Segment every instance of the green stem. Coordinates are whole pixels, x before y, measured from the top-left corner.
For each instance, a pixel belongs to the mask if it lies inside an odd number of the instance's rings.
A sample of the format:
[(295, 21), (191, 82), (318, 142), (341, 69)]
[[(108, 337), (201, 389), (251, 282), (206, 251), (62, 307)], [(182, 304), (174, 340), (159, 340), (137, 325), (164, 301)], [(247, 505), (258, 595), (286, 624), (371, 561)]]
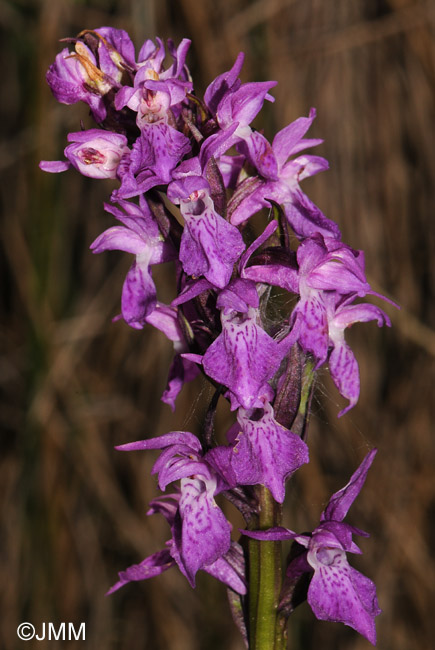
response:
[[(250, 548), (250, 650), (273, 650), (275, 643), (277, 609), (281, 583), (281, 543), (277, 541), (264, 541), (258, 542), (251, 540)], [(279, 504), (275, 502), (269, 490), (263, 486), (259, 486), (259, 502), (260, 506), (259, 521), (259, 528), (264, 530), (279, 525), (281, 513)]]
[(260, 548), (260, 542), (253, 539), (249, 539), (249, 620), (249, 648), (255, 648), (257, 612), (259, 589), (259, 562), (260, 556), (259, 552)]

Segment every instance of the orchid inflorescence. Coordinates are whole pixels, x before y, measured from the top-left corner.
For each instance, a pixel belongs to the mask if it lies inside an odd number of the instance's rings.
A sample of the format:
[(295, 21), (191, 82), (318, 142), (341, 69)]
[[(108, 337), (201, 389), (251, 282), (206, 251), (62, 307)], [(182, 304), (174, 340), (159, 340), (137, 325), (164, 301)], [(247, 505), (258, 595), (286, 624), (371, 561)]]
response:
[[(110, 227), (90, 245), (94, 253), (119, 249), (134, 256), (123, 286), (120, 317), (133, 328), (156, 327), (174, 344), (174, 356), (162, 400), (173, 409), (182, 386), (202, 372), (215, 388), (201, 437), (182, 430), (117, 447), (122, 450), (162, 450), (153, 468), (162, 491), (172, 484), (172, 491), (153, 500), (148, 514), (162, 513), (172, 532), (165, 548), (121, 573), (110, 594), (130, 581), (150, 578), (176, 565), (194, 587), (196, 572), (204, 570), (228, 586), (236, 617), (249, 647), (254, 648), (246, 614), (248, 598), (248, 537), (263, 541), (292, 539), (294, 551), (290, 556), (276, 611), (286, 619), (296, 605), (296, 585), (306, 584), (304, 595), (317, 618), (346, 623), (375, 644), (375, 616), (380, 613), (373, 582), (348, 565), (346, 553), (360, 553), (351, 536), (367, 534), (342, 521), (362, 487), (376, 451), (370, 451), (344, 488), (332, 496), (312, 534), (298, 534), (276, 524), (262, 531), (260, 489), (282, 505), (289, 477), (309, 460), (305, 438), (315, 371), (327, 363), (336, 388), (348, 402), (341, 416), (356, 404), (359, 396), (359, 366), (343, 334), (353, 323), (369, 321), (390, 325), (389, 318), (379, 307), (359, 300), (375, 293), (366, 280), (363, 253), (342, 243), (340, 229), (301, 191), (300, 181), (328, 168), (325, 158), (304, 152), (323, 141), (304, 137), (316, 117), (315, 109), (278, 132), (271, 143), (250, 125), (266, 101), (272, 102), (273, 81), (242, 83), (239, 77), (244, 59), (240, 53), (231, 69), (214, 79), (201, 99), (196, 93), (185, 61), (190, 42), (185, 38), (176, 49), (172, 41), (145, 41), (136, 59), (134, 46), (126, 31), (104, 27), (81, 32), (58, 56), (46, 75), (52, 92), (60, 103), (86, 102), (97, 127), (69, 134), (64, 160), (39, 163), (44, 171), (61, 172), (73, 166), (86, 177), (118, 180), (105, 209), (122, 224)], [(159, 301), (151, 267), (170, 261), (175, 263), (177, 294), (169, 306)], [(217, 444), (213, 432), (213, 417), (220, 398), (228, 400), (236, 421), (227, 433), (227, 444)], [(215, 500), (218, 493), (238, 506), (248, 526), (239, 542), (231, 539), (232, 526)], [(269, 314), (275, 286), (289, 299), (279, 319)], [(261, 231), (250, 217), (263, 212)]]

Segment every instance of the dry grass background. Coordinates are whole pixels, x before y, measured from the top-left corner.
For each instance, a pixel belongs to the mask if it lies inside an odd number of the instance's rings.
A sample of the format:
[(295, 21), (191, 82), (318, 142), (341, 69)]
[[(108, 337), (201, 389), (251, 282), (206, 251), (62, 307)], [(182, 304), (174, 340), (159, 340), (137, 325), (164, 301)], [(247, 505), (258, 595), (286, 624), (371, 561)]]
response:
[[(290, 492), (285, 521), (298, 531), (312, 528), (330, 493), (340, 488), (371, 446), (379, 447), (378, 457), (349, 520), (372, 533), (355, 565), (376, 581), (383, 614), (378, 620), (378, 647), (384, 650), (430, 650), (434, 640), (435, 442), (432, 430), (435, 376), (434, 229), (435, 5), (421, 0), (82, 0), (0, 0), (2, 75), (0, 182), (3, 214), (1, 235), (2, 319), (0, 334), (1, 435), (0, 492), (2, 511), (0, 546), (0, 647), (9, 650), (22, 647), (15, 633), (21, 621), (87, 622), (85, 648), (108, 650), (240, 650), (243, 646), (229, 619), (224, 589), (205, 575), (194, 592), (174, 569), (157, 579), (131, 585), (108, 599), (103, 595), (121, 569), (160, 548), (168, 533), (163, 521), (144, 516), (148, 501), (156, 495), (155, 481), (148, 475), (154, 454), (119, 454), (112, 445), (178, 428), (196, 428), (204, 413), (202, 382), (184, 388), (177, 416), (159, 401), (172, 351), (162, 336), (148, 329), (138, 333), (109, 320), (117, 313), (123, 276), (130, 260), (119, 253), (92, 256), (87, 246), (113, 220), (101, 210), (111, 185), (86, 179), (73, 172), (58, 176), (44, 175), (37, 167), (38, 160), (60, 158), (67, 130), (76, 130), (87, 114), (86, 106), (57, 106), (44, 82), (45, 71), (60, 47), (57, 39), (106, 24), (127, 29), (139, 46), (145, 37), (191, 37), (193, 44), (189, 62), (198, 88), (204, 89), (214, 76), (229, 68), (240, 49), (246, 52), (243, 80), (277, 79), (276, 103), (266, 109), (266, 136), (316, 106), (319, 113), (310, 137), (326, 137), (318, 151), (330, 160), (332, 170), (304, 183), (307, 193), (341, 226), (345, 242), (365, 250), (370, 281), (402, 305), (400, 313), (386, 306), (395, 326), (381, 331), (373, 324), (358, 326), (348, 333), (361, 364), (362, 386), (359, 406), (338, 421), (339, 399), (324, 370), (316, 396), (310, 434), (311, 464), (301, 470)], [(290, 647), (294, 650), (319, 648), (363, 650), (371, 645), (345, 626), (316, 622), (305, 604), (294, 616)], [(165, 269), (158, 274), (164, 297), (172, 291)], [(68, 642), (30, 643), (25, 647), (64, 648)]]

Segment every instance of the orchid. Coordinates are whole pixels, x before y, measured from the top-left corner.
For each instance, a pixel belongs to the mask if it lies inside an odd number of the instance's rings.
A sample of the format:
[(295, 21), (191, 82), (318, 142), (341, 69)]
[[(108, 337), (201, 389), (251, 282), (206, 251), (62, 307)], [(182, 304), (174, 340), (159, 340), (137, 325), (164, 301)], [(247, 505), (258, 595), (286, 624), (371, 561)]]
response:
[(187, 358), (200, 361), (207, 375), (228, 388), (233, 409), (240, 405), (248, 409), (262, 404), (260, 396), (269, 390), (267, 382), (273, 377), (278, 368), (284, 353), (278, 342), (272, 338), (257, 324), (259, 299), (254, 282), (240, 279), (234, 281), (229, 287), (220, 293), (216, 306), (221, 309), (222, 332), (209, 347), (202, 359), (194, 355), (183, 355)]
[(211, 189), (208, 181), (199, 175), (194, 175), (186, 172), (180, 180), (173, 181), (168, 188), (168, 196), (175, 203), (179, 203), (181, 212), (185, 220), (185, 228), (181, 239), (179, 257), (186, 274), (198, 277), (202, 275), (216, 287), (223, 288), (229, 283), (235, 262), (241, 254), (245, 247), (240, 232), (217, 213), (211, 195)]
[(292, 474), (304, 464), (308, 462), (308, 447), (300, 437), (288, 430), (277, 422), (274, 417), (273, 409), (269, 402), (264, 398), (264, 409), (249, 409), (238, 408), (237, 420), (239, 431), (232, 445), (229, 461), (238, 485), (250, 485), (263, 484), (268, 488), (278, 503), (283, 503), (285, 496), (285, 484)]
[(141, 329), (146, 318), (156, 308), (156, 289), (152, 278), (150, 269), (151, 265), (158, 264), (174, 259), (175, 253), (169, 242), (163, 241), (157, 224), (154, 220), (145, 200), (141, 199), (139, 207), (126, 201), (120, 201), (120, 205), (124, 208), (124, 212), (114, 206), (106, 205), (106, 210), (111, 213), (125, 225), (115, 226), (108, 229), (97, 238), (91, 246), (94, 253), (99, 253), (108, 250), (120, 250), (134, 254), (136, 258), (128, 273), (124, 283), (122, 294), (122, 315), (125, 321), (135, 328)]
[(82, 101), (88, 104), (97, 123), (101, 122), (108, 116), (103, 97), (117, 85), (116, 81), (97, 68), (95, 57), (82, 41), (77, 41), (75, 53), (71, 54), (68, 48), (64, 48), (57, 56), (55, 62), (50, 67), (47, 73), (47, 80), (56, 99), (61, 103), (72, 104)]
[(346, 552), (362, 553), (352, 539), (353, 534), (368, 536), (365, 532), (342, 522), (350, 507), (362, 488), (376, 452), (372, 450), (367, 455), (346, 486), (332, 495), (320, 518), (320, 525), (309, 535), (298, 535), (290, 530), (278, 527), (265, 532), (243, 531), (246, 536), (262, 540), (281, 540), (292, 539), (308, 550), (290, 563), (287, 569), (287, 576), (299, 578), (305, 571), (313, 573), (308, 590), (307, 600), (316, 617), (322, 620), (341, 622), (352, 627), (368, 639), (372, 644), (376, 644), (375, 617), (381, 613), (376, 596), (376, 588), (372, 581), (354, 569), (348, 564)]
[[(145, 580), (161, 574), (173, 566), (178, 566), (185, 576), (186, 570), (172, 538), (167, 542), (167, 548), (157, 552), (148, 557), (139, 564), (131, 566), (119, 573), (119, 581), (107, 592), (107, 596), (113, 593), (129, 582)], [(202, 570), (212, 575), (239, 594), (246, 594), (246, 584), (244, 578), (244, 559), (240, 545), (232, 541), (229, 550), (212, 563), (202, 566)], [(150, 504), (150, 509), (147, 514), (161, 513), (165, 517), (174, 533), (177, 517), (179, 510), (180, 493), (176, 493), (153, 500)]]
[[(380, 613), (374, 583), (349, 565), (346, 553), (360, 553), (351, 536), (367, 534), (342, 521), (362, 487), (376, 451), (370, 452), (344, 488), (332, 496), (312, 534), (299, 534), (281, 526), (281, 508), (293, 475), (309, 462), (307, 431), (317, 369), (328, 363), (332, 379), (348, 403), (338, 417), (357, 405), (360, 388), (358, 361), (345, 339), (345, 330), (357, 322), (375, 321), (379, 326), (391, 324), (388, 315), (378, 307), (363, 301), (372, 296), (392, 302), (372, 290), (365, 273), (364, 253), (343, 243), (339, 226), (322, 212), (300, 188), (301, 181), (329, 168), (325, 157), (304, 153), (323, 140), (305, 137), (317, 114), (314, 108), (282, 129), (271, 140), (251, 126), (277, 82), (269, 81), (242, 83), (240, 77), (244, 56), (240, 52), (231, 69), (212, 80), (201, 98), (186, 64), (190, 41), (146, 40), (137, 52), (127, 32), (109, 27), (81, 31), (58, 56), (46, 75), (55, 99), (68, 105), (83, 100), (89, 107), (96, 126), (69, 133), (64, 160), (40, 162), (42, 170), (56, 173), (72, 169), (87, 177), (113, 180), (110, 199), (103, 207), (121, 224), (109, 226), (90, 246), (94, 254), (116, 249), (134, 256), (122, 287), (120, 319), (136, 330), (156, 329), (168, 340), (174, 354), (161, 400), (173, 410), (185, 383), (201, 375), (214, 389), (197, 435), (180, 430), (116, 446), (121, 451), (160, 450), (152, 470), (161, 494), (152, 500), (148, 514), (163, 514), (171, 531), (164, 547), (120, 573), (110, 595), (131, 581), (147, 580), (175, 566), (195, 588), (197, 571), (205, 571), (227, 586), (232, 613), (249, 650), (285, 650), (287, 621), (297, 603), (293, 590), (310, 580), (305, 596), (317, 619), (344, 622), (375, 644), (375, 617)], [(240, 544), (226, 514), (225, 499), (238, 509), (247, 524)], [(170, 294), (163, 292), (152, 267), (169, 262), (174, 277)], [(225, 436), (216, 431), (216, 412), (223, 401), (232, 419)], [(294, 541), (281, 591), (281, 543), (284, 539)], [(273, 288), (278, 286), (286, 298), (281, 309), (275, 305)]]
[(252, 135), (246, 146), (246, 156), (260, 174), (251, 185), (248, 195), (239, 202), (236, 194), (233, 200), (234, 208), (230, 208), (231, 222), (236, 225), (244, 222), (253, 214), (264, 207), (269, 207), (268, 199), (272, 198), (277, 202), (283, 204), (288, 221), (295, 233), (302, 238), (319, 233), (340, 238), (340, 232), (336, 224), (325, 217), (322, 213), (299, 188), (299, 182), (328, 168), (328, 163), (322, 156), (302, 155), (290, 160), (290, 156), (300, 153), (303, 149), (321, 144), (322, 140), (316, 139), (304, 139), (303, 137), (315, 118), (315, 110), (311, 109), (308, 118), (300, 118), (275, 135), (272, 145), (258, 132)]
[(250, 124), (261, 109), (265, 99), (269, 101), (274, 101), (273, 97), (267, 92), (277, 84), (273, 81), (260, 83), (256, 82), (242, 84), (238, 77), (243, 61), (243, 55), (239, 54), (231, 70), (218, 77), (207, 89), (204, 96), (205, 103), (214, 118), (223, 131), (237, 123), (237, 127), (231, 137), (228, 148), (241, 141), (249, 142), (254, 136)]
[(297, 259), (299, 263), (299, 286), (300, 300), (293, 313), (294, 326), (298, 341), (304, 350), (313, 354), (319, 367), (329, 357), (330, 373), (341, 394), (349, 400), (349, 405), (338, 414), (342, 415), (356, 404), (359, 394), (359, 374), (358, 365), (351, 350), (344, 340), (344, 330), (356, 322), (365, 322), (376, 319), (378, 326), (391, 324), (387, 315), (377, 306), (366, 304), (351, 304), (355, 298), (362, 297), (373, 292), (365, 277), (362, 251), (353, 250), (349, 247), (330, 238), (324, 239), (319, 233), (317, 237), (305, 240), (297, 250)]
[(103, 179), (116, 178), (118, 169), (122, 156), (128, 153), (127, 139), (123, 134), (107, 133), (98, 128), (68, 134), (68, 140), (72, 143), (66, 147), (64, 152), (68, 161), (41, 161), (39, 167), (45, 171), (54, 173), (65, 171), (73, 166), (82, 174), (89, 177)]
[(222, 485), (212, 468), (202, 457), (199, 441), (192, 433), (179, 431), (166, 434), (162, 436), (123, 445), (117, 448), (124, 451), (151, 449), (163, 449), (163, 452), (153, 467), (152, 473), (158, 473), (160, 489), (164, 490), (169, 483), (180, 480), (180, 496), (177, 513), (174, 519), (173, 542), (175, 551), (190, 583), (195, 586), (195, 575), (198, 570), (215, 562), (229, 551), (231, 544), (230, 536), (231, 526), (214, 500), (215, 494), (227, 485)]

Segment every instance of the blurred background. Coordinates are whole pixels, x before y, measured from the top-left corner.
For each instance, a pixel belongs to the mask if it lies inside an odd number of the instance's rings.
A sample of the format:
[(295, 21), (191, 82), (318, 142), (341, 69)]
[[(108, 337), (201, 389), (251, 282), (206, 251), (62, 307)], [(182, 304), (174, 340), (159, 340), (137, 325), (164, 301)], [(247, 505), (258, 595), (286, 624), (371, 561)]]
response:
[[(45, 82), (45, 71), (63, 45), (57, 41), (85, 29), (107, 25), (128, 30), (138, 49), (145, 38), (193, 39), (188, 62), (199, 94), (217, 74), (230, 68), (239, 50), (246, 52), (242, 81), (276, 79), (275, 103), (264, 108), (261, 126), (269, 137), (315, 105), (318, 115), (309, 136), (326, 138), (316, 152), (330, 159), (331, 170), (303, 183), (304, 191), (341, 227), (344, 241), (366, 252), (367, 275), (375, 288), (401, 304), (400, 312), (386, 305), (394, 327), (378, 329), (374, 323), (358, 325), (346, 334), (361, 364), (361, 398), (356, 408), (339, 420), (336, 416), (343, 404), (325, 369), (320, 374), (314, 401), (309, 439), (311, 463), (299, 471), (290, 489), (284, 522), (296, 531), (312, 530), (331, 493), (343, 486), (371, 446), (380, 449), (363, 491), (349, 514), (349, 521), (372, 534), (360, 542), (364, 554), (350, 561), (376, 582), (383, 614), (377, 619), (379, 649), (422, 650), (433, 648), (435, 593), (435, 503), (433, 414), (435, 375), (434, 228), (435, 4), (421, 0), (38, 0), (0, 0), (2, 75), (1, 126), (4, 132), (0, 150), (2, 320), (0, 330), (0, 497), (1, 501), (0, 568), (0, 647), (9, 650), (23, 647), (15, 632), (19, 622), (86, 622), (86, 648), (108, 650), (241, 650), (244, 646), (230, 619), (224, 587), (202, 574), (194, 591), (174, 568), (158, 578), (129, 585), (107, 599), (104, 594), (117, 578), (117, 572), (161, 548), (170, 534), (164, 521), (145, 515), (148, 502), (159, 493), (150, 469), (157, 454), (120, 454), (112, 446), (176, 429), (198, 430), (210, 394), (201, 379), (184, 388), (175, 415), (160, 401), (172, 352), (170, 344), (150, 328), (139, 332), (111, 319), (118, 313), (123, 279), (131, 260), (116, 252), (93, 257), (88, 246), (100, 232), (115, 222), (101, 207), (112, 189), (110, 182), (92, 181), (73, 171), (60, 175), (43, 174), (38, 168), (39, 159), (61, 159), (67, 132), (79, 130), (81, 118), (90, 127), (87, 106), (58, 106)], [(365, 650), (371, 645), (344, 625), (317, 622), (305, 603), (291, 619), (289, 648), (295, 649)], [(170, 299), (171, 287), (167, 269), (155, 269), (162, 300)], [(63, 648), (80, 642), (29, 642), (26, 648)]]

